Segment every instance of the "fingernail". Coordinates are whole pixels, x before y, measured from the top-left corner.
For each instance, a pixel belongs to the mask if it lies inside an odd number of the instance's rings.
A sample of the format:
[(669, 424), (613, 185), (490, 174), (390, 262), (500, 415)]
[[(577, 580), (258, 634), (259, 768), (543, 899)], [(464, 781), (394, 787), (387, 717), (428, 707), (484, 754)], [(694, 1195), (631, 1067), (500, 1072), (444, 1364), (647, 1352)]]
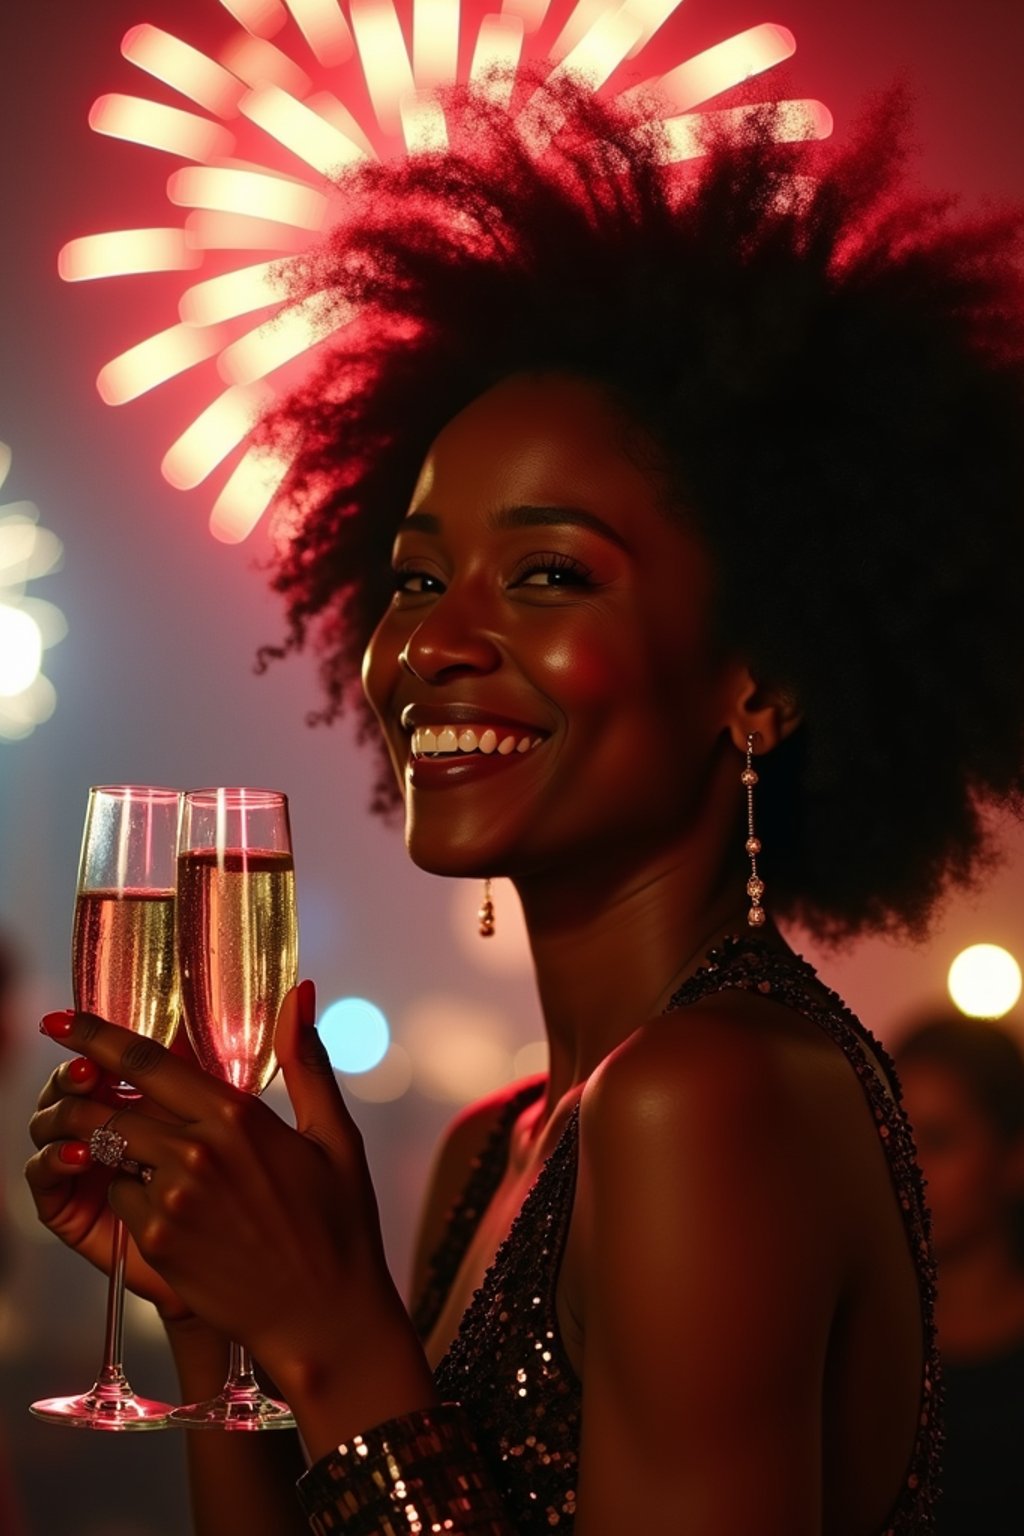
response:
[(74, 1166), (85, 1166), (92, 1162), (92, 1156), (88, 1143), (80, 1141), (69, 1141), (61, 1144), (59, 1150), (59, 1158), (63, 1163)]
[(95, 1063), (85, 1057), (72, 1060), (68, 1066), (67, 1073), (70, 1080), (77, 1085), (83, 1085), (98, 1077), (99, 1070)]
[(61, 1011), (49, 1013), (42, 1018), (39, 1026), (40, 1032), (54, 1039), (62, 1039), (67, 1037), (72, 1030), (75, 1016), (73, 1008)]
[(298, 989), (298, 1009), (300, 1026), (305, 1029), (314, 1028), (316, 1016), (316, 996), (315, 985), (312, 980), (307, 979), (301, 982)]

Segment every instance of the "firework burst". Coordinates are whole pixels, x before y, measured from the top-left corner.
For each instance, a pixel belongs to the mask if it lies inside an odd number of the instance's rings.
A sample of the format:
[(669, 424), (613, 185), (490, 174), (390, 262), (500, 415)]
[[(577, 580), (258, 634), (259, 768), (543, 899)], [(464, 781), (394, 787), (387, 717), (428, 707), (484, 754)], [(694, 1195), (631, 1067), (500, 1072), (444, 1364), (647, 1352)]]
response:
[[(699, 155), (702, 125), (709, 117), (734, 118), (756, 108), (703, 109), (723, 92), (786, 61), (796, 49), (792, 33), (774, 23), (754, 26), (647, 79), (643, 52), (682, 0), (581, 0), (568, 7), (546, 0), (506, 0), (494, 15), (465, 0), (405, 0), (401, 11), (387, 0), (219, 0), (236, 25), (216, 57), (157, 27), (139, 24), (122, 39), (123, 56), (187, 107), (119, 93), (97, 99), (88, 118), (93, 130), (185, 161), (169, 175), (165, 192), (175, 218), (166, 227), (119, 230), (72, 239), (59, 254), (60, 275), (70, 282), (143, 273), (183, 273), (177, 319), (103, 365), (96, 384), (105, 402), (120, 406), (191, 370), (204, 405), (163, 454), (162, 473), (179, 490), (217, 482), (210, 531), (224, 542), (241, 542), (254, 528), (287, 474), (289, 462), (247, 442), (256, 419), (347, 317), (335, 315), (327, 332), (315, 302), (288, 299), (288, 266), (329, 227), (340, 174), (364, 160), (445, 149), (449, 131), (438, 90), (463, 81), (510, 104), (520, 69), (581, 77), (596, 92), (625, 99), (640, 89), (658, 104), (671, 159), (682, 161)], [(819, 101), (784, 102), (778, 132), (793, 139), (828, 135), (832, 118)]]

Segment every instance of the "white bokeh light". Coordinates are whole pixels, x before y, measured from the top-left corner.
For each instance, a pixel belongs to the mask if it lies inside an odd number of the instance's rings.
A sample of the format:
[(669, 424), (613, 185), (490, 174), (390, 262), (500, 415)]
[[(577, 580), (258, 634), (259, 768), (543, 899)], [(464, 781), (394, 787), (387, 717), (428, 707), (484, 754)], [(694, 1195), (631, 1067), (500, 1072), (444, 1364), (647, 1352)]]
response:
[(11, 697), (24, 691), (30, 687), (39, 673), (42, 654), (42, 638), (38, 626), (30, 615), (5, 603), (0, 603), (0, 697)]
[[(42, 672), (43, 651), (63, 639), (67, 628), (62, 612), (53, 604), (26, 595), (27, 582), (51, 574), (60, 564), (63, 546), (50, 531), (38, 526), (38, 511), (31, 502), (20, 501), (0, 505), (0, 740), (21, 740), (52, 715), (56, 702), (56, 691)], [(8, 446), (0, 442), (0, 487), (4, 484), (10, 469), (12, 456)]]
[(966, 948), (957, 955), (950, 967), (948, 975), (948, 988), (955, 1005), (967, 1016), (979, 1018), (999, 1018), (1006, 1014), (1019, 999), (1022, 988), (1022, 976), (1020, 966), (1012, 954), (1000, 946), (987, 943), (979, 943)]

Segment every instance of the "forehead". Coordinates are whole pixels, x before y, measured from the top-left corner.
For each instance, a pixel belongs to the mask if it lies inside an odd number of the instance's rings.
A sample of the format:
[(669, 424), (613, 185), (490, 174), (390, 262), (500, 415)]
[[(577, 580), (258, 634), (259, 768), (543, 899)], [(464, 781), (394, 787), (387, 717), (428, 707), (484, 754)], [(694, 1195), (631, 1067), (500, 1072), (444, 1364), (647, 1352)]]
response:
[(663, 507), (663, 490), (652, 473), (637, 462), (636, 449), (644, 438), (597, 384), (567, 375), (522, 375), (507, 378), (472, 401), (442, 429), (427, 455), (409, 511), (425, 506), (437, 511), (471, 502), (479, 509), (504, 504), (556, 505), (567, 501), (624, 517)]

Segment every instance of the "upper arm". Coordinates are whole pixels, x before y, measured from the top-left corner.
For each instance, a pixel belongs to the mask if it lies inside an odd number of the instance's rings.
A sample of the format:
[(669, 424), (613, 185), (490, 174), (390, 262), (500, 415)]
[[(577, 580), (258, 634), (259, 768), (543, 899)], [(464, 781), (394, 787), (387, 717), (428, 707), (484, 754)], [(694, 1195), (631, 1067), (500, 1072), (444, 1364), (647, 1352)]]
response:
[(580, 1536), (664, 1528), (688, 1536), (815, 1536), (821, 1529), (821, 1421), (823, 1375), (828, 1335), (839, 1287), (840, 1258), (828, 1221), (826, 1182), (786, 1062), (766, 1036), (713, 1012), (641, 1031), (592, 1078), (582, 1104), (577, 1204), (583, 1240), (584, 1395), (579, 1498)]

